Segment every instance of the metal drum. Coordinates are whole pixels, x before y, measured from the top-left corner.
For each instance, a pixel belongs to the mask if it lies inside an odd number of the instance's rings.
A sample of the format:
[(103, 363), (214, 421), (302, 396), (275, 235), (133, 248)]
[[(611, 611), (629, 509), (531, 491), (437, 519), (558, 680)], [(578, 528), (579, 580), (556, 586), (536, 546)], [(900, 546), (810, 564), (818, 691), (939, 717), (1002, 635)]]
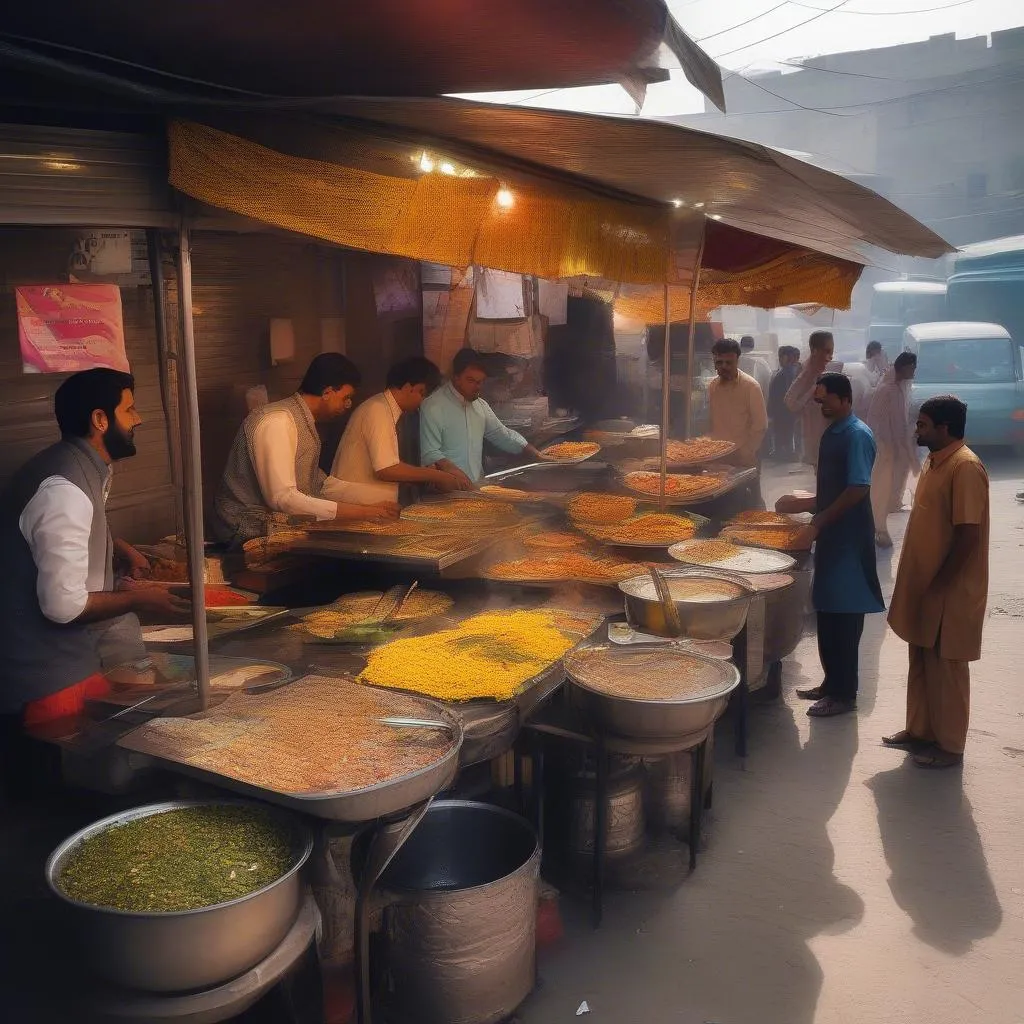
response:
[[(613, 770), (607, 783), (605, 818), (605, 854), (610, 861), (628, 856), (643, 845), (645, 829), (643, 794), (643, 776), (639, 763)], [(589, 861), (593, 857), (595, 832), (596, 778), (592, 771), (578, 773), (572, 778), (570, 791), (569, 852), (574, 859)]]
[[(694, 761), (689, 750), (661, 756), (643, 757), (643, 802), (647, 823), (656, 832), (667, 832), (686, 837), (690, 826), (691, 776)], [(711, 789), (713, 778), (713, 759), (714, 729), (708, 735), (707, 751), (704, 773), (704, 792), (705, 798)]]
[(541, 850), (535, 832), (526, 819), (498, 807), (467, 801), (435, 801), (386, 869), (379, 884), (384, 903), (381, 946), (374, 954), (377, 997), (388, 1024), (496, 1024), (509, 1018), (534, 987), (536, 918)]
[(288, 815), (260, 805), (259, 811), (273, 814), (292, 835), (293, 860), (290, 869), (274, 882), (246, 896), (228, 902), (192, 910), (173, 912), (130, 912), (83, 903), (68, 897), (58, 885), (65, 859), (83, 840), (126, 822), (189, 806), (245, 805), (239, 801), (209, 800), (205, 801), (173, 801), (140, 807), (99, 820), (66, 839), (51, 855), (45, 868), (48, 885), (68, 908), (70, 931), (79, 953), (96, 975), (120, 987), (151, 992), (185, 992), (214, 987), (241, 975), (272, 953), (288, 934), (299, 913), (303, 897), (300, 869), (311, 853), (313, 841), (309, 831)]

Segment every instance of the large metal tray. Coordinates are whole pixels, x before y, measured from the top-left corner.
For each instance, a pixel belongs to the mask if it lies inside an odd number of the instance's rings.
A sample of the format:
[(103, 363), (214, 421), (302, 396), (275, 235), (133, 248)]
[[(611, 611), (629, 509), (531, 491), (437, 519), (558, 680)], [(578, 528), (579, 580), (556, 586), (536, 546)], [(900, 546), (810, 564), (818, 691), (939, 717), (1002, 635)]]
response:
[[(416, 697), (426, 705), (431, 715), (448, 723), (454, 732), (451, 749), (435, 762), (420, 770), (356, 790), (312, 793), (290, 793), (259, 786), (184, 762), (146, 752), (143, 756), (155, 766), (200, 780), (219, 787), (321, 819), (353, 823), (368, 821), (405, 810), (434, 796), (449, 785), (457, 773), (463, 737), (462, 721), (442, 704), (414, 695), (404, 694)], [(118, 740), (118, 745), (129, 750), (133, 749), (132, 734)], [(310, 729), (315, 728), (315, 722), (310, 722)]]
[[(251, 605), (207, 608), (208, 638), (211, 640), (263, 626), (288, 616), (291, 611), (287, 608), (273, 608), (265, 606)], [(173, 645), (193, 642), (192, 625), (186, 623), (148, 625), (142, 627), (142, 640), (147, 645)], [(174, 638), (161, 638), (167, 635)]]
[(702, 542), (698, 540), (689, 540), (672, 545), (668, 550), (669, 555), (677, 561), (690, 565), (713, 569), (723, 569), (742, 574), (784, 573), (796, 566), (796, 560), (788, 554), (770, 549), (737, 546), (741, 553), (719, 562), (707, 563), (692, 561), (687, 558), (687, 550), (691, 545)]
[[(708, 503), (730, 493), (742, 484), (756, 478), (758, 470), (750, 469), (730, 470), (719, 487), (695, 497), (675, 497), (667, 494), (665, 504), (671, 506), (695, 506)], [(652, 495), (629, 487), (625, 482), (626, 473), (622, 475), (622, 491), (643, 501), (657, 503), (661, 500), (657, 494)], [(652, 470), (643, 470), (648, 473)]]

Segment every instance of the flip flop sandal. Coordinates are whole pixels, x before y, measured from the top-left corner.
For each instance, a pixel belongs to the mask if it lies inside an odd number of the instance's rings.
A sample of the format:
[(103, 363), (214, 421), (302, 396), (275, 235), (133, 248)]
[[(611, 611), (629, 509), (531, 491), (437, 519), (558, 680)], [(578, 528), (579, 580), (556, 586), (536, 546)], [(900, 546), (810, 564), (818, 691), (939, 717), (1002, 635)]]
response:
[(930, 751), (917, 754), (913, 759), (918, 767), (926, 769), (943, 769), (961, 766), (963, 761), (963, 756), (945, 751), (939, 748), (935, 748)]
[(906, 730), (901, 730), (895, 734), (888, 736), (883, 736), (881, 741), (884, 746), (891, 748), (917, 752), (922, 751), (931, 745), (929, 742), (914, 736)]

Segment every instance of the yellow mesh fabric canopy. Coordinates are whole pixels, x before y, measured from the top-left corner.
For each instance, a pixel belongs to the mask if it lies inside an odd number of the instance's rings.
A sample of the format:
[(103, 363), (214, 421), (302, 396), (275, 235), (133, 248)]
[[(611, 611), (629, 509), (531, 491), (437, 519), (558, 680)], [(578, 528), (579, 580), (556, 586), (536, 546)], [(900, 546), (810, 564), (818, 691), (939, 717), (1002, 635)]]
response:
[[(671, 299), (673, 320), (689, 316), (689, 285), (702, 221), (706, 232), (705, 265), (702, 273), (700, 307), (706, 309), (722, 304), (746, 304), (769, 308), (805, 301), (845, 309), (862, 268), (858, 263), (745, 231), (643, 199), (618, 198), (563, 180), (548, 179), (511, 165), (505, 179), (495, 173), (492, 153), (488, 171), (462, 174), (386, 172), (395, 165), (395, 142), (346, 127), (344, 148), (330, 160), (293, 155), (206, 125), (176, 120), (169, 125), (170, 181), (179, 190), (199, 200), (263, 222), (353, 248), (464, 268), (472, 264), (550, 279), (574, 279), (609, 297), (622, 315), (652, 323), (663, 320), (665, 278), (673, 285)], [(402, 142), (411, 154), (416, 145)]]

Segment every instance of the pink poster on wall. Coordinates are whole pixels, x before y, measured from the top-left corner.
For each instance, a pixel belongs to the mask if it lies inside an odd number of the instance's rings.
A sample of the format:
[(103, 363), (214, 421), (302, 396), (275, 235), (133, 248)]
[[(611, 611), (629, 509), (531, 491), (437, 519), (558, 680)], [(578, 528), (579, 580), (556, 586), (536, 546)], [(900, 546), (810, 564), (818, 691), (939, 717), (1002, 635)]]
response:
[(129, 371), (125, 347), (120, 290), (115, 284), (60, 284), (16, 287), (16, 298), (23, 373), (73, 372), (98, 367)]

